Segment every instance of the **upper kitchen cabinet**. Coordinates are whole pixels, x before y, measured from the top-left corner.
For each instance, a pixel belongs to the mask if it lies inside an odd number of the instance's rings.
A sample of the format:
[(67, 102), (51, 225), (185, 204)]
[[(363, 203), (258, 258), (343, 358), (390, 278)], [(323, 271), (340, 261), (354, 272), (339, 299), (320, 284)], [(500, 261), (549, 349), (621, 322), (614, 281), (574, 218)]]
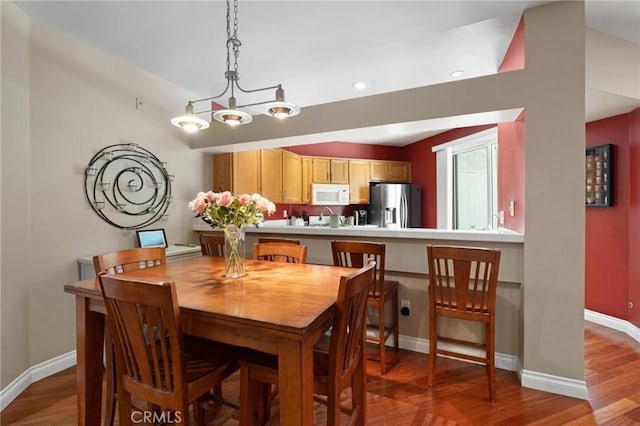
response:
[(307, 204), (311, 202), (311, 184), (313, 180), (312, 175), (312, 157), (303, 156), (301, 160), (302, 176), (302, 197), (301, 202)]
[(303, 185), (302, 162), (301, 157), (297, 154), (282, 149), (282, 203), (298, 203), (303, 202), (302, 197), (303, 191), (302, 189)]
[(325, 183), (348, 184), (349, 177), (348, 160), (346, 159), (342, 159), (318, 157), (312, 157), (312, 183)]
[(377, 161), (370, 161), (370, 180), (377, 182), (411, 182), (411, 166), (409, 162), (391, 161)]
[(350, 204), (369, 204), (370, 161), (363, 160), (349, 160), (349, 182)]
[(260, 191), (260, 151), (248, 151), (244, 152), (215, 154), (214, 153), (212, 162), (213, 170), (213, 190), (217, 192), (228, 191), (235, 193), (245, 193), (252, 194)]
[(228, 153), (221, 154), (214, 154), (212, 157), (212, 165), (213, 181), (212, 190), (215, 192), (231, 191), (233, 186), (232, 185), (232, 154)]
[(283, 171), (282, 150), (275, 148), (271, 149), (264, 149), (260, 150), (260, 172), (261, 194), (263, 196), (274, 202), (280, 202), (282, 198), (283, 178)]

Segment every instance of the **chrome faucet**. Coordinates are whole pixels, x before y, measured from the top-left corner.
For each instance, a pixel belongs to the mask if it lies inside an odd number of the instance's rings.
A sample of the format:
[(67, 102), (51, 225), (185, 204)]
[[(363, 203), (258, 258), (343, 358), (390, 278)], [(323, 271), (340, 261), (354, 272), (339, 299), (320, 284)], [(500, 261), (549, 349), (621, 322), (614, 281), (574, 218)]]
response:
[(333, 211), (328, 207), (324, 207), (321, 211), (319, 215), (319, 220), (322, 221), (323, 217), (323, 212), (326, 210), (328, 210), (331, 216), (332, 214), (333, 216)]

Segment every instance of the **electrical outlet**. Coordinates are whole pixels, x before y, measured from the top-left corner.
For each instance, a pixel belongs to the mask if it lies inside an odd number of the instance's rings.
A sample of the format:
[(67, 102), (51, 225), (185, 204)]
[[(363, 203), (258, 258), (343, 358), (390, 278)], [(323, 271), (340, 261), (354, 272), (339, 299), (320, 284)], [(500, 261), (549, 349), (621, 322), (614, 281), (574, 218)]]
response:
[(515, 215), (515, 201), (511, 200), (509, 204), (509, 213), (511, 217), (514, 217)]
[(400, 311), (401, 315), (405, 316), (409, 316), (410, 314), (410, 300), (401, 300), (401, 307)]
[(500, 225), (504, 225), (504, 211), (499, 211), (498, 216), (498, 221)]

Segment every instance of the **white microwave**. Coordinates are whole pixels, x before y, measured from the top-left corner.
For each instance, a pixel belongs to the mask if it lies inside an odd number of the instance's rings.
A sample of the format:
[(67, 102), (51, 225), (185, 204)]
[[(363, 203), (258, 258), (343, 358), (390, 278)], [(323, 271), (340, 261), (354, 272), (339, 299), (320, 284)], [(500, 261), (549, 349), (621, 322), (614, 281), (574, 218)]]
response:
[(349, 185), (343, 184), (312, 184), (311, 199), (311, 205), (349, 205)]

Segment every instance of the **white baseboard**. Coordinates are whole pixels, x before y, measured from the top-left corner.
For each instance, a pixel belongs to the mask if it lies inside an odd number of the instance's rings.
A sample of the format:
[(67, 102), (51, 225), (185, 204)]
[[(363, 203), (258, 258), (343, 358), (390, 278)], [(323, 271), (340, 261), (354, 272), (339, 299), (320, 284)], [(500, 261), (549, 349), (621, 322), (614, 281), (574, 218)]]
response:
[(591, 322), (622, 332), (628, 335), (637, 342), (640, 342), (640, 329), (628, 321), (604, 314), (586, 309), (584, 311), (584, 319)]
[(70, 367), (76, 364), (76, 352), (75, 350), (53, 358), (31, 367), (20, 375), (7, 386), (0, 391), (0, 410), (3, 410), (8, 405), (27, 388), (30, 384)]
[[(561, 395), (583, 399), (588, 399), (586, 382), (573, 379), (535, 372), (535, 371), (524, 370), (517, 356), (503, 353), (495, 353), (495, 359), (496, 367), (504, 370), (516, 372), (522, 386), (528, 388), (536, 389)], [(429, 353), (429, 340), (405, 336), (400, 335), (399, 344), (402, 349), (423, 353)], [(440, 347), (444, 348), (448, 347), (454, 350), (469, 354), (482, 356), (482, 351), (478, 352), (462, 346), (450, 344), (439, 344)]]
[(518, 362), (518, 368), (517, 372), (521, 385), (524, 387), (581, 399), (588, 400), (588, 392), (585, 380), (579, 380), (537, 372), (529, 370), (524, 370), (520, 362)]

